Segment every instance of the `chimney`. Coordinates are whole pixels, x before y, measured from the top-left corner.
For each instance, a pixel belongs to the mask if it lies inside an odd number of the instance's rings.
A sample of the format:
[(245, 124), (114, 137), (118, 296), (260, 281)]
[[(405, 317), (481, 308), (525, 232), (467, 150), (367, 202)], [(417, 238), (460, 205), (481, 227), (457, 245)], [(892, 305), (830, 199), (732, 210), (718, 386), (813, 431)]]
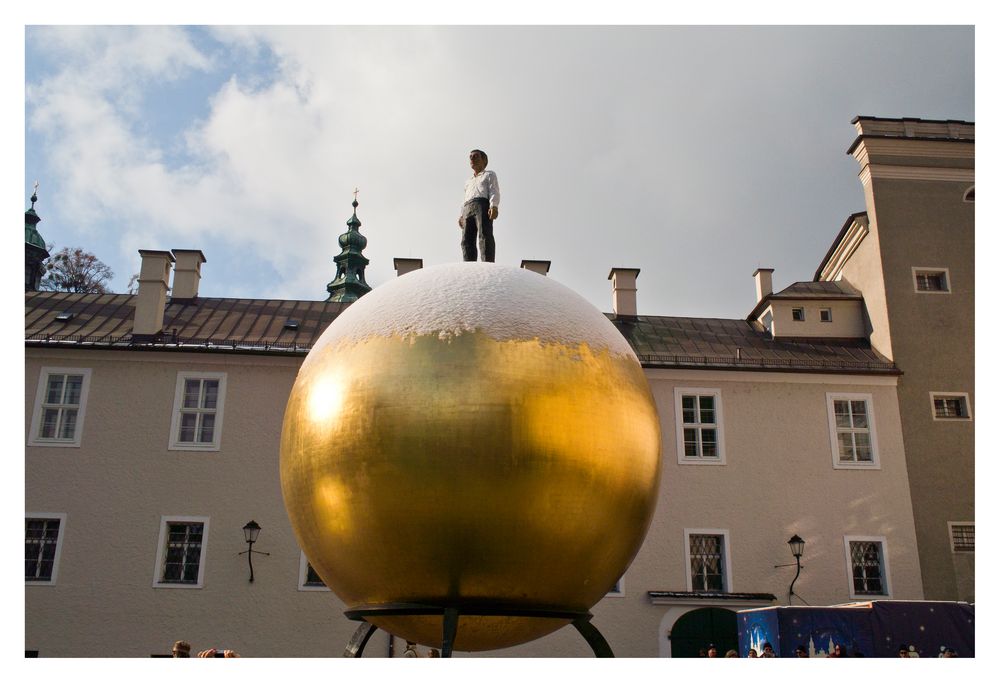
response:
[(543, 276), (547, 275), (551, 265), (551, 261), (535, 260), (522, 260), (520, 266), (522, 268), (539, 274)]
[(772, 283), (772, 275), (775, 269), (769, 268), (758, 268), (753, 274), (756, 286), (757, 302), (761, 301), (773, 292)]
[(612, 282), (613, 298), (613, 311), (617, 317), (633, 317), (637, 316), (636, 291), (636, 280), (639, 274), (640, 270), (636, 268), (612, 268), (608, 277)]
[(133, 326), (133, 337), (152, 336), (162, 332), (165, 305), (171, 266), (175, 259), (169, 251), (139, 250), (141, 262), (135, 306), (135, 312)]
[(192, 299), (197, 297), (201, 278), (200, 267), (206, 260), (201, 250), (195, 249), (171, 249), (176, 261), (171, 295), (173, 299)]
[(423, 268), (423, 260), (418, 258), (406, 258), (394, 257), (393, 262), (394, 268), (397, 272), (397, 278), (408, 273)]

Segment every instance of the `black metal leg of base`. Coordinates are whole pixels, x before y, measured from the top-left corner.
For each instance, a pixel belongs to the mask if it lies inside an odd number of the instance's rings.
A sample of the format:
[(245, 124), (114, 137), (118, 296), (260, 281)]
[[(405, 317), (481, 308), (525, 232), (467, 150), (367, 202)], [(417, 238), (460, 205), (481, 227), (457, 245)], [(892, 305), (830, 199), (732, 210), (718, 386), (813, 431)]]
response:
[(606, 640), (597, 628), (585, 617), (579, 617), (572, 622), (574, 626), (592, 648), (596, 657), (614, 657), (614, 654)]
[(344, 651), (343, 656), (353, 658), (361, 657), (367, 643), (375, 631), (377, 630), (375, 626), (366, 622), (362, 622), (356, 630)]
[(442, 658), (451, 657), (458, 624), (458, 610), (454, 608), (445, 608), (443, 618), (443, 631), (442, 650), (441, 654)]

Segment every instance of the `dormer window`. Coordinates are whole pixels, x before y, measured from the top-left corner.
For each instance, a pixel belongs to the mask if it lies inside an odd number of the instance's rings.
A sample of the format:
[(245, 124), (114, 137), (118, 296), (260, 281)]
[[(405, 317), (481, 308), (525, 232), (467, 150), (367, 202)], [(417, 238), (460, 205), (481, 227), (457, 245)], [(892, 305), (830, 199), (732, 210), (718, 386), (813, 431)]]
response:
[(804, 321), (805, 317), (804, 308), (792, 308), (792, 321)]

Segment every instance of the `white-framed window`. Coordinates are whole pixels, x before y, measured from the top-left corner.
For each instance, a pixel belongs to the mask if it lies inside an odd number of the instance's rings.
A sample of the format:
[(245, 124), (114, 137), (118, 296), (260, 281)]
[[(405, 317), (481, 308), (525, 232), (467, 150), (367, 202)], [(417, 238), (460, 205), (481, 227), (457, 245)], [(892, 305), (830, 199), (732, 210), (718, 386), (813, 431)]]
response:
[(40, 372), (37, 392), (28, 441), (30, 446), (80, 447), (85, 412), (91, 374), (90, 368), (43, 367)]
[(226, 373), (212, 372), (178, 372), (169, 444), (169, 450), (216, 450), (220, 448), (226, 385)]
[(730, 592), (732, 586), (728, 530), (718, 529), (685, 529), (684, 534), (687, 589), (694, 592)]
[(175, 515), (161, 517), (160, 528), (153, 587), (158, 588), (203, 588), (205, 558), (210, 517)]
[(951, 292), (951, 280), (948, 268), (930, 267), (912, 267), (915, 292), (920, 293), (943, 294), (947, 294)]
[(300, 561), (298, 587), (298, 591), (331, 591), (309, 562), (303, 551), (300, 551)]
[(827, 393), (829, 425), (834, 468), (880, 468), (879, 464), (872, 394), (853, 394)]
[(972, 418), (969, 406), (968, 394), (963, 392), (930, 392), (932, 416), (933, 420), (946, 421), (966, 421)]
[(59, 563), (66, 524), (66, 513), (26, 513), (25, 518), (25, 585), (56, 585)]
[(889, 579), (889, 565), (886, 540), (884, 536), (844, 536), (848, 572), (850, 595), (852, 599), (866, 599), (874, 596), (891, 597), (891, 591)]
[(949, 522), (948, 524), (952, 550), (953, 553), (975, 553), (975, 522)]
[(819, 308), (820, 317), (820, 321), (828, 323), (832, 321), (832, 308)]
[(679, 387), (674, 389), (678, 460), (679, 464), (704, 464), (721, 465), (725, 463), (721, 390), (710, 388), (685, 388)]
[(798, 307), (791, 309), (792, 317), (792, 321), (805, 321), (805, 312), (804, 308)]

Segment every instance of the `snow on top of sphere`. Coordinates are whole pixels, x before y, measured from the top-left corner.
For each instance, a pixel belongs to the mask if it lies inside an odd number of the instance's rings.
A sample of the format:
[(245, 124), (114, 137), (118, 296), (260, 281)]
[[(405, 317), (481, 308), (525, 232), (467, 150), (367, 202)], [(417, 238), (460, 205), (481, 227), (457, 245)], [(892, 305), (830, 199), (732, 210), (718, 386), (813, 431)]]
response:
[(489, 263), (470, 262), (440, 265), (416, 270), (375, 288), (355, 302), (335, 319), (321, 337), (319, 344), (336, 344), (342, 341), (356, 342), (368, 338), (435, 334), (444, 339), (469, 332), (479, 331), (498, 341), (537, 339), (541, 342), (574, 346), (585, 343), (596, 352), (606, 349), (613, 354), (621, 354), (636, 358), (632, 348), (607, 317), (577, 293), (552, 279), (523, 269)]

